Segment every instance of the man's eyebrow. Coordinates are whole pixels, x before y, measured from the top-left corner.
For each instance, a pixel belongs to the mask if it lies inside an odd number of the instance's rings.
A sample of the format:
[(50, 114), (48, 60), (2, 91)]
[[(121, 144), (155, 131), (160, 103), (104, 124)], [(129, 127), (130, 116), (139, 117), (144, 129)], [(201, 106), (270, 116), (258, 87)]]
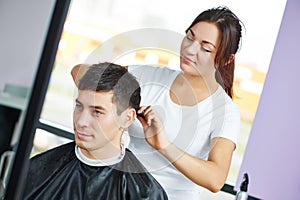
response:
[(192, 29), (189, 29), (190, 33), (191, 31), (192, 36), (196, 36), (195, 35)]
[(89, 108), (100, 110), (107, 111), (107, 109), (105, 107), (101, 106), (89, 106)]
[(77, 99), (75, 99), (75, 102), (81, 104), (81, 102)]
[[(107, 109), (106, 108), (102, 106), (98, 106), (90, 105), (89, 108), (100, 110), (106, 111)], [(83, 104), (77, 99), (74, 101), (79, 104)]]
[[(208, 41), (204, 40), (203, 39), (202, 43), (212, 45), (216, 50), (216, 46), (212, 43)], [(189, 30), (191, 33), (194, 38), (195, 36), (195, 34), (192, 29), (189, 29)]]

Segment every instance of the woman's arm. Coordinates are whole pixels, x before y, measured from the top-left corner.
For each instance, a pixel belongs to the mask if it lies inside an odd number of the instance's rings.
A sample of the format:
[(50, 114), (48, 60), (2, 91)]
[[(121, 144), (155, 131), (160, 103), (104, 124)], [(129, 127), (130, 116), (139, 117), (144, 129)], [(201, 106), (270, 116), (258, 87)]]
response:
[(233, 152), (235, 148), (235, 144), (231, 141), (227, 139), (219, 137), (212, 139), (211, 144), (211, 149), (209, 155), (208, 160), (202, 160), (185, 152), (172, 143), (168, 141), (168, 138), (166, 136), (165, 131), (160, 118), (157, 113), (153, 110), (151, 106), (146, 107), (142, 107), (139, 112), (144, 112), (144, 118), (138, 117), (142, 124), (143, 125), (146, 139), (149, 144), (156, 149), (163, 155), (184, 175), (195, 183), (213, 192), (219, 191), (223, 186), (226, 180), (229, 170)]
[(78, 86), (80, 80), (86, 72), (88, 69), (90, 65), (84, 64), (80, 64), (76, 65), (72, 68), (71, 73), (73, 80), (76, 86)]
[[(72, 68), (71, 73), (74, 83), (75, 81), (76, 86), (78, 86), (80, 80), (89, 68), (92, 65), (84, 64), (80, 64), (76, 65)], [(121, 66), (123, 67), (127, 70), (128, 70), (128, 66)]]
[(208, 160), (202, 160), (187, 153), (183, 151), (171, 143), (168, 147), (163, 149), (159, 150), (167, 159), (171, 161), (174, 166), (182, 173), (191, 180), (197, 184), (208, 189), (213, 192), (218, 192), (223, 186), (226, 180), (228, 174), (232, 156), (233, 151), (235, 147), (234, 143), (227, 139), (218, 137), (220, 138), (214, 138), (211, 143), (213, 142), (211, 150), (209, 154)]

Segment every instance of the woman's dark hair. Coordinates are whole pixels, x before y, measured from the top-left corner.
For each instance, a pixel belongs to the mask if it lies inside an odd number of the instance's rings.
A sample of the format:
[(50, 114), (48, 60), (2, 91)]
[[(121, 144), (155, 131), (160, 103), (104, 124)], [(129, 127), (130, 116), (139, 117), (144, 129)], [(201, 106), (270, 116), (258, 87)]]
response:
[(140, 93), (141, 90), (139, 84), (134, 76), (129, 73), (125, 67), (112, 63), (104, 62), (106, 63), (101, 63), (90, 66), (88, 70), (79, 81), (78, 90), (89, 90), (97, 92), (102, 91), (113, 91), (113, 103), (115, 103), (117, 107), (117, 111), (118, 115), (122, 112), (129, 107), (135, 108), (136, 112), (139, 108), (141, 98)]
[(235, 59), (231, 55), (236, 53), (239, 48), (240, 44), (240, 40), (242, 36), (242, 23), (238, 17), (231, 11), (226, 7), (218, 7), (216, 8), (209, 9), (199, 14), (188, 28), (186, 32), (192, 28), (196, 24), (199, 22), (206, 22), (215, 24), (218, 28), (220, 30), (221, 36), (220, 44), (216, 54), (215, 61), (216, 72), (215, 76), (218, 83), (223, 87), (226, 92), (232, 99), (233, 93), (232, 89), (234, 77)]

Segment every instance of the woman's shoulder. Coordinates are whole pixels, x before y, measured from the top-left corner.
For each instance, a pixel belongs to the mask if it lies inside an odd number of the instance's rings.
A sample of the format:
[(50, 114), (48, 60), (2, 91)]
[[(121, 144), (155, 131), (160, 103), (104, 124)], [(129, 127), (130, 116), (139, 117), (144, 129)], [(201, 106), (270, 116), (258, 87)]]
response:
[(148, 72), (154, 71), (159, 72), (172, 73), (177, 72), (179, 71), (170, 68), (166, 66), (160, 65), (156, 65), (140, 64), (136, 64), (132, 65), (128, 65), (128, 70), (129, 72), (140, 71), (144, 71), (146, 70)]
[(167, 74), (178, 73), (180, 72), (177, 70), (172, 69), (168, 67), (160, 65), (129, 65), (128, 67), (128, 71), (131, 73), (137, 73), (135, 72), (144, 73), (163, 73)]
[(159, 65), (129, 65), (128, 67), (128, 71), (134, 75), (140, 82), (145, 82), (152, 81), (152, 82), (156, 80), (161, 83), (164, 80), (171, 80), (173, 76), (174, 79), (179, 73), (179, 71), (177, 70), (171, 69), (171, 68)]
[(212, 95), (213, 99), (218, 100), (217, 102), (221, 103), (226, 106), (224, 107), (231, 108), (226, 110), (236, 111), (234, 112), (239, 112), (239, 108), (240, 109), (238, 104), (230, 97), (229, 96), (222, 87), (223, 86), (219, 85), (217, 91)]

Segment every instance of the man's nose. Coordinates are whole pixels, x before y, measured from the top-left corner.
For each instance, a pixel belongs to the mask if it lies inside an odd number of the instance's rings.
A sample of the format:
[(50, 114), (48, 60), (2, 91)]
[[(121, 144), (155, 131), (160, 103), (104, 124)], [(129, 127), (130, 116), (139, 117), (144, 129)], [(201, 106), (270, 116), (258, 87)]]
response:
[(91, 117), (89, 113), (90, 112), (85, 111), (81, 112), (79, 115), (78, 113), (77, 120), (77, 125), (81, 127), (85, 127), (89, 125), (91, 120)]

